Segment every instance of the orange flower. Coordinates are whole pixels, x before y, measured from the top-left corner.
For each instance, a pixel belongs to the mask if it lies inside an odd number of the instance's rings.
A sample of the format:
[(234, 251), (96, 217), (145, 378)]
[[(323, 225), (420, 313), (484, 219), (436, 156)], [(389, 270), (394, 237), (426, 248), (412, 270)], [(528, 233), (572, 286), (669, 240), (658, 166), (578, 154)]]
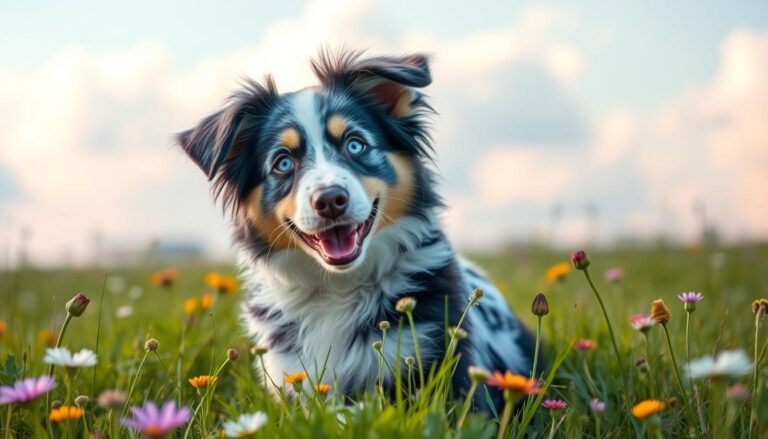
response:
[(206, 293), (201, 296), (200, 301), (200, 310), (202, 311), (206, 311), (213, 307), (214, 301), (214, 296), (211, 294)]
[(198, 307), (198, 299), (196, 298), (190, 298), (185, 300), (183, 304), (184, 312), (187, 315), (191, 315), (195, 313), (197, 311)]
[(197, 389), (203, 389), (208, 387), (212, 385), (217, 381), (217, 377), (208, 375), (205, 375), (192, 378), (188, 380), (191, 385)]
[(284, 378), (284, 382), (287, 384), (300, 384), (308, 378), (307, 374), (304, 372), (297, 372), (295, 373), (287, 374)]
[(0, 322), (0, 337), (4, 336), (4, 335), (6, 332), (7, 327), (5, 322), (1, 321)]
[(80, 419), (84, 413), (82, 409), (78, 407), (74, 406), (68, 406), (64, 405), (52, 410), (49, 416), (50, 420), (56, 422), (62, 422), (76, 420)]
[(152, 274), (151, 279), (152, 285), (165, 287), (170, 288), (178, 277), (179, 273), (177, 269), (173, 268), (166, 268), (156, 272)]
[(521, 375), (512, 374), (509, 370), (504, 373), (496, 371), (488, 379), (487, 384), (498, 388), (502, 390), (527, 395), (539, 393), (539, 388), (538, 381), (531, 379)]
[(314, 386), (314, 388), (315, 392), (320, 395), (326, 395), (330, 392), (331, 388), (331, 385), (325, 384), (318, 384)]
[(653, 415), (661, 411), (665, 408), (665, 403), (661, 401), (657, 400), (646, 400), (639, 403), (632, 408), (632, 413), (636, 418), (640, 419), (644, 419), (649, 416)]
[(38, 341), (42, 344), (49, 346), (55, 345), (57, 337), (53, 331), (47, 329), (43, 329), (38, 332), (37, 337)]
[(566, 262), (562, 262), (554, 265), (549, 268), (546, 272), (545, 276), (548, 281), (553, 283), (554, 282), (561, 281), (568, 275), (571, 270), (571, 265)]
[(239, 285), (237, 281), (234, 277), (222, 275), (214, 272), (210, 272), (205, 275), (204, 281), (208, 286), (216, 290), (220, 293), (235, 293), (239, 289)]

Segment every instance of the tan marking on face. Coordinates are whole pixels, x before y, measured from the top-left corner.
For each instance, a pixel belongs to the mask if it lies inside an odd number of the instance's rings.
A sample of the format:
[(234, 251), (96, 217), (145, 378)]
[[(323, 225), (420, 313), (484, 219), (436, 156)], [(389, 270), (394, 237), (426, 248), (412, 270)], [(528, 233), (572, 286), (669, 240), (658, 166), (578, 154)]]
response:
[(280, 135), (280, 140), (281, 144), (287, 148), (292, 149), (299, 148), (301, 139), (299, 132), (295, 128), (291, 127), (283, 130)]
[(373, 201), (376, 197), (380, 197), (379, 213), (380, 219), (377, 223), (376, 229), (385, 226), (390, 225), (406, 214), (411, 203), (413, 190), (414, 169), (412, 159), (404, 155), (394, 153), (388, 155), (389, 160), (395, 170), (397, 177), (397, 183), (391, 186), (387, 185), (383, 180), (372, 177), (365, 177), (361, 179), (364, 188), (370, 200)]
[(348, 123), (347, 119), (340, 115), (337, 114), (330, 117), (327, 122), (327, 127), (328, 133), (336, 139), (340, 139), (348, 127)]
[(268, 241), (272, 249), (283, 249), (296, 245), (294, 233), (288, 229), (284, 219), (291, 219), (295, 213), (295, 195), (293, 191), (278, 203), (274, 213), (270, 214), (265, 213), (261, 208), (262, 194), (263, 187), (259, 186), (252, 191), (247, 198), (244, 212), (246, 218), (254, 227), (258, 232), (261, 237)]

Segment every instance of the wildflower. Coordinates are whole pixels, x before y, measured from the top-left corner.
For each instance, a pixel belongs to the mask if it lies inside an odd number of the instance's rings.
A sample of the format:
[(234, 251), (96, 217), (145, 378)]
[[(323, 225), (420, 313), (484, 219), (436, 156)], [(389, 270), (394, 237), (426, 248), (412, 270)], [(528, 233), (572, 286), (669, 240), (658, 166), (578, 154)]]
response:
[(416, 361), (414, 357), (410, 356), (406, 356), (405, 358), (405, 362), (408, 367), (413, 367), (416, 365)]
[(554, 265), (549, 268), (546, 272), (545, 276), (547, 280), (551, 283), (562, 281), (569, 273), (571, 269), (570, 265), (566, 262), (562, 262)]
[(575, 251), (571, 256), (571, 261), (574, 267), (579, 270), (584, 270), (590, 265), (590, 261), (587, 255), (583, 250)]
[(618, 267), (614, 267), (607, 270), (604, 275), (605, 280), (610, 283), (618, 283), (622, 281), (624, 277), (624, 270)]
[(159, 342), (158, 340), (154, 338), (150, 338), (145, 342), (144, 347), (145, 350), (151, 352), (156, 351), (159, 347)]
[(665, 404), (663, 401), (655, 400), (646, 400), (639, 403), (632, 408), (632, 415), (639, 419), (644, 419), (661, 411), (665, 408)]
[(91, 367), (96, 365), (97, 361), (97, 357), (95, 353), (88, 349), (83, 349), (73, 355), (67, 348), (47, 348), (43, 361), (48, 364), (70, 368)]
[(239, 353), (240, 352), (235, 349), (231, 348), (227, 350), (227, 356), (229, 360), (229, 361), (234, 362), (238, 360), (239, 358)]
[(233, 438), (239, 438), (253, 435), (267, 423), (267, 416), (264, 412), (259, 411), (249, 414), (241, 414), (236, 421), (227, 421), (223, 423), (222, 436)]
[(97, 405), (103, 408), (111, 408), (122, 407), (127, 401), (127, 394), (123, 391), (112, 389), (101, 391), (96, 400)]
[(56, 385), (53, 378), (47, 375), (36, 378), (28, 378), (18, 381), (12, 386), (0, 386), (0, 405), (16, 403), (25, 403), (34, 400), (53, 389)]
[(651, 317), (654, 320), (658, 323), (665, 324), (670, 320), (671, 314), (669, 308), (665, 304), (663, 300), (659, 299), (652, 302)]
[(152, 402), (146, 402), (143, 407), (131, 406), (132, 418), (121, 418), (122, 425), (139, 432), (150, 438), (158, 438), (164, 436), (171, 431), (180, 427), (188, 423), (192, 415), (191, 410), (187, 407), (176, 408), (176, 401), (168, 401), (160, 408)]
[(227, 293), (235, 293), (239, 289), (239, 285), (237, 281), (234, 277), (222, 275), (214, 272), (209, 272), (204, 279), (205, 284), (222, 294)]
[(125, 305), (118, 307), (115, 311), (115, 316), (120, 319), (129, 317), (133, 315), (134, 309), (131, 305)]
[(7, 326), (5, 322), (4, 321), (0, 321), (0, 338), (3, 337), (6, 332), (7, 328)]
[(199, 376), (192, 378), (188, 379), (190, 384), (197, 389), (203, 389), (208, 387), (212, 385), (217, 381), (217, 377), (208, 375)]
[(214, 303), (214, 296), (211, 294), (206, 293), (201, 296), (199, 302), (200, 310), (202, 311), (206, 311), (212, 308), (212, 307)]
[(305, 372), (298, 372), (285, 375), (284, 379), (284, 383), (293, 385), (298, 384), (302, 384), (308, 377)]
[(703, 299), (703, 294), (696, 292), (685, 292), (687, 293), (682, 293), (677, 296), (679, 300), (683, 302), (685, 306), (685, 311), (690, 312), (694, 311), (696, 306), (697, 302)]
[(161, 286), (166, 288), (170, 288), (178, 277), (178, 270), (174, 268), (166, 268), (156, 272), (152, 274), (151, 279), (151, 284), (155, 286)]
[(471, 293), (469, 299), (470, 303), (475, 303), (475, 304), (484, 296), (484, 292), (482, 289), (478, 288), (474, 288)]
[(598, 399), (592, 399), (590, 402), (590, 408), (593, 412), (597, 413), (601, 413), (605, 410), (606, 406), (605, 402), (601, 401)]
[(489, 371), (483, 368), (474, 366), (468, 366), (468, 374), (472, 381), (481, 383), (485, 383), (489, 379), (490, 375)]
[(82, 408), (87, 404), (89, 400), (88, 396), (84, 395), (79, 395), (75, 398), (74, 402), (76, 406)]
[(390, 325), (389, 321), (384, 320), (384, 321), (379, 322), (378, 327), (381, 331), (387, 331), (389, 328), (390, 330)]
[(314, 388), (315, 392), (320, 395), (326, 395), (330, 392), (331, 388), (331, 385), (327, 384), (318, 384), (314, 386)]
[(468, 337), (468, 333), (464, 329), (456, 327), (452, 327), (448, 328), (448, 333), (451, 338), (454, 338), (458, 340), (462, 340), (467, 338)]
[(690, 362), (690, 365), (686, 366), (688, 376), (693, 379), (709, 377), (723, 377), (728, 376), (733, 377), (746, 375), (752, 372), (753, 365), (746, 353), (742, 350), (735, 351), (731, 350), (724, 350), (714, 357), (710, 356), (705, 356)]
[(548, 409), (554, 411), (560, 410), (564, 410), (568, 405), (566, 401), (560, 400), (547, 399), (543, 401), (542, 406), (543, 408)]
[(86, 309), (91, 300), (84, 294), (79, 293), (66, 303), (66, 309), (69, 314), (75, 317), (81, 316)]
[(726, 397), (730, 400), (741, 402), (746, 402), (750, 398), (751, 394), (750, 389), (742, 384), (737, 383), (730, 386), (726, 389)]
[(534, 315), (539, 316), (543, 316), (549, 314), (549, 308), (547, 300), (543, 293), (538, 293), (533, 300), (531, 310)]
[(657, 322), (652, 318), (650, 314), (642, 313), (633, 315), (630, 319), (630, 324), (634, 329), (646, 334)]
[(752, 301), (752, 312), (757, 315), (759, 314), (761, 318), (767, 314), (768, 314), (768, 299), (763, 298)]
[(416, 300), (411, 297), (403, 297), (397, 301), (395, 308), (397, 312), (404, 313), (408, 313), (412, 312), (415, 308), (416, 304)]
[(56, 336), (54, 332), (50, 330), (42, 329), (37, 333), (37, 339), (40, 343), (48, 346), (52, 346), (56, 344)]
[(189, 315), (193, 314), (197, 311), (198, 305), (198, 299), (196, 298), (187, 298), (183, 303), (184, 314)]
[(84, 412), (81, 408), (74, 406), (69, 406), (63, 405), (59, 407), (52, 410), (49, 415), (50, 420), (56, 422), (75, 421), (79, 419), (83, 416)]
[(516, 393), (528, 395), (538, 393), (540, 389), (537, 381), (521, 375), (512, 374), (509, 370), (504, 373), (496, 371), (488, 379), (487, 384), (491, 386), (496, 387), (502, 390), (508, 390)]
[(593, 349), (597, 346), (596, 345), (595, 341), (588, 339), (582, 339), (575, 342), (574, 347), (576, 350), (583, 351), (588, 351)]

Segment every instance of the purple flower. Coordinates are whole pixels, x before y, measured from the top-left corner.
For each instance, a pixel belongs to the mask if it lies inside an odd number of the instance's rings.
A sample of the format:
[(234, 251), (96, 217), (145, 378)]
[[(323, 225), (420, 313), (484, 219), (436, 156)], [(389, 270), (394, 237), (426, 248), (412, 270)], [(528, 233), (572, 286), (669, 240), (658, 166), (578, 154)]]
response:
[(615, 267), (606, 271), (604, 275), (606, 281), (612, 283), (617, 283), (623, 280), (624, 276), (624, 270), (619, 267)]
[(592, 411), (597, 413), (601, 413), (605, 410), (606, 406), (605, 402), (603, 402), (597, 399), (593, 399), (590, 403), (590, 408)]
[(684, 303), (686, 311), (691, 312), (695, 310), (696, 304), (699, 301), (703, 299), (703, 294), (696, 292), (686, 292), (678, 295), (677, 297)]
[(0, 386), (0, 405), (4, 404), (23, 403), (31, 401), (46, 393), (55, 387), (55, 383), (53, 378), (48, 376), (43, 376), (36, 378), (27, 378), (17, 382), (12, 386)]
[(191, 419), (191, 410), (186, 406), (177, 409), (175, 401), (168, 401), (160, 409), (152, 402), (146, 402), (143, 407), (131, 407), (133, 418), (122, 418), (120, 423), (129, 428), (138, 431), (150, 438), (156, 438), (164, 436), (171, 431), (184, 425)]

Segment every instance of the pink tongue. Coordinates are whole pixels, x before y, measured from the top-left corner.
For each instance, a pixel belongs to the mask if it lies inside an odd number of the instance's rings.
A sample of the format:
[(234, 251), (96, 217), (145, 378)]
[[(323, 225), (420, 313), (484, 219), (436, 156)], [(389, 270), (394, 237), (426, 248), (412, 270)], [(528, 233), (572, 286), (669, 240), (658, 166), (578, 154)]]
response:
[(335, 227), (318, 235), (323, 252), (329, 257), (335, 259), (339, 259), (350, 255), (356, 250), (357, 233), (356, 228), (351, 225), (340, 226)]

